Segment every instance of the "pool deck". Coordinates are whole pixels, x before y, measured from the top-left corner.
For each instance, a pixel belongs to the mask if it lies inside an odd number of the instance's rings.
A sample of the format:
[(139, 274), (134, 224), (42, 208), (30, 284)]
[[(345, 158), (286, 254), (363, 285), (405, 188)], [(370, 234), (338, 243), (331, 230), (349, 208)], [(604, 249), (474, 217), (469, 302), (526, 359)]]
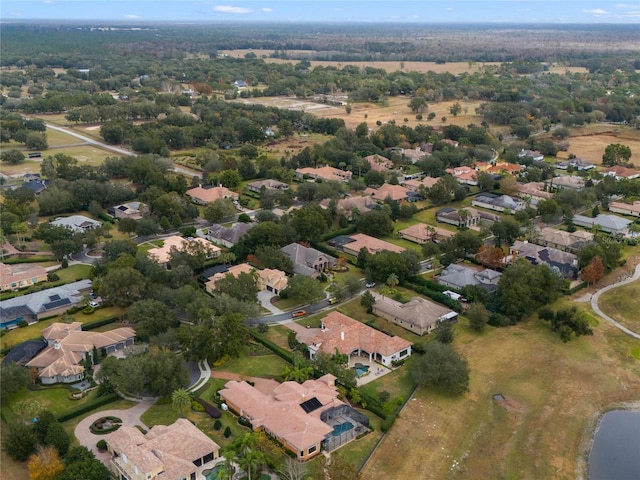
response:
[(392, 370), (373, 361), (369, 361), (368, 357), (353, 355), (349, 357), (348, 368), (354, 367), (356, 363), (358, 363), (369, 367), (369, 372), (366, 374), (356, 379), (357, 386), (361, 386), (371, 382), (392, 371)]

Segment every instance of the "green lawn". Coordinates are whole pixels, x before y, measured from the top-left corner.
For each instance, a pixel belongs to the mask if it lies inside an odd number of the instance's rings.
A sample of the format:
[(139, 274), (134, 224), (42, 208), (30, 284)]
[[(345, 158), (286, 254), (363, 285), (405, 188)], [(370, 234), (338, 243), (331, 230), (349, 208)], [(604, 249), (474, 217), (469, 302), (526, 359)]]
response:
[(79, 280), (91, 278), (93, 268), (91, 265), (77, 264), (68, 267), (68, 268), (55, 271), (55, 273), (60, 279), (66, 283), (71, 283)]
[(638, 313), (640, 310), (640, 280), (636, 280), (635, 282), (615, 288), (603, 294), (599, 300), (599, 305), (603, 312), (633, 331), (640, 332), (640, 317)]
[(216, 370), (235, 373), (242, 376), (253, 377), (274, 378), (281, 375), (287, 363), (275, 354), (252, 356), (246, 350), (239, 358), (235, 358), (230, 360), (221, 366), (213, 369)]
[(289, 329), (281, 325), (271, 325), (265, 335), (268, 340), (283, 348), (288, 349), (288, 342), (287, 338), (290, 331)]
[(59, 415), (67, 411), (78, 407), (95, 399), (97, 395), (97, 391), (93, 391), (88, 395), (78, 400), (70, 399), (71, 391), (65, 387), (59, 386), (32, 391), (25, 389), (18, 392), (11, 396), (5, 408), (17, 414), (16, 406), (25, 400), (36, 401), (45, 409), (50, 411), (55, 415)]
[(400, 398), (404, 401), (410, 393), (413, 387), (413, 383), (410, 377), (410, 365), (414, 357), (410, 357), (403, 366), (360, 387), (362, 391), (374, 397), (378, 397), (380, 393), (385, 391), (389, 393), (391, 399)]

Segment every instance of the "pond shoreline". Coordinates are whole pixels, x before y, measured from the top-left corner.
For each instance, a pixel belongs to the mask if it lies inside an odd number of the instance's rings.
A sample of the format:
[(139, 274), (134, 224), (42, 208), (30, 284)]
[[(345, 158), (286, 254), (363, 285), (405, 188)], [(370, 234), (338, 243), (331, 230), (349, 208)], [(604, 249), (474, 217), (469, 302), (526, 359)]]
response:
[(579, 449), (579, 456), (576, 463), (576, 467), (575, 476), (576, 480), (589, 480), (589, 457), (594, 441), (596, 432), (605, 414), (609, 412), (618, 410), (625, 411), (633, 411), (640, 412), (640, 400), (636, 401), (616, 403), (608, 405), (599, 411), (589, 419), (583, 431)]

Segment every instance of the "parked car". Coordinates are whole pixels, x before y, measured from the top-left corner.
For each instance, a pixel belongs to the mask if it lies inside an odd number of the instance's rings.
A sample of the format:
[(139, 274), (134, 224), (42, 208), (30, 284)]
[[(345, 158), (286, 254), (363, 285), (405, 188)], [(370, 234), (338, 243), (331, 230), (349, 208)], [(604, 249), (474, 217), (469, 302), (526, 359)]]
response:
[(99, 306), (99, 304), (97, 302), (93, 301), (92, 300), (89, 304), (89, 306), (95, 308)]
[(329, 304), (332, 305), (333, 305), (339, 302), (339, 299), (337, 298), (333, 298), (329, 299)]
[(305, 310), (301, 310), (299, 311), (293, 312), (292, 315), (293, 318), (305, 316), (307, 312)]
[(366, 288), (371, 288), (375, 287), (376, 283), (374, 282), (367, 282), (365, 285)]

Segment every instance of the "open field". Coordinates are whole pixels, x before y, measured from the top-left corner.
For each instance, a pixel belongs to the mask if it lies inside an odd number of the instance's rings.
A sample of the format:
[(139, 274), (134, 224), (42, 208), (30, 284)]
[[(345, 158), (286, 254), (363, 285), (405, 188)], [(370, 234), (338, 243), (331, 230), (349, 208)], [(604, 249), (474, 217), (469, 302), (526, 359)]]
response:
[(599, 300), (599, 305), (603, 312), (633, 331), (640, 332), (640, 279), (626, 285), (621, 286), (603, 294)]
[[(471, 370), (470, 392), (457, 399), (420, 389), (408, 404), (364, 471), (365, 479), (432, 479), (452, 478), (495, 479), (586, 478), (584, 459), (594, 420), (600, 412), (621, 402), (637, 401), (640, 396), (640, 363), (632, 353), (638, 342), (602, 321), (595, 328), (594, 336), (577, 338), (564, 345), (550, 330), (548, 325), (538, 320), (530, 320), (522, 324), (502, 329), (489, 328), (482, 334), (471, 333), (464, 321), (456, 326), (455, 348), (468, 359)], [(492, 394), (504, 394), (505, 401), (499, 402), (492, 399)]]
[(602, 163), (602, 157), (606, 147), (610, 144), (618, 143), (626, 145), (630, 147), (632, 153), (631, 162), (636, 164), (640, 164), (640, 134), (633, 135), (636, 132), (631, 132), (626, 130), (618, 133), (614, 132), (609, 126), (609, 131), (593, 134), (585, 134), (578, 136), (572, 136), (568, 139), (569, 143), (569, 148), (567, 154), (572, 153), (578, 157), (599, 165)]

